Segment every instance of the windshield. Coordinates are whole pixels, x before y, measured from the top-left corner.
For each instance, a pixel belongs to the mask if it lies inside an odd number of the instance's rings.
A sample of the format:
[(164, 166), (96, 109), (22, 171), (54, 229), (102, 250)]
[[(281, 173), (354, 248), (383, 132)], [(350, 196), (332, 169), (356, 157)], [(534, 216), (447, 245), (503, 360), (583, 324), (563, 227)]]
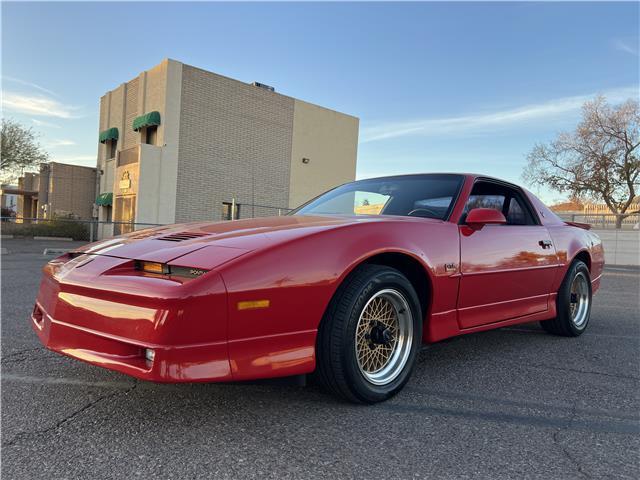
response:
[(439, 219), (447, 219), (463, 182), (463, 176), (451, 174), (434, 174), (430, 175), (412, 175), (362, 180), (340, 186), (321, 195), (293, 212), (294, 215), (331, 214), (364, 215), (388, 215), (411, 216)]

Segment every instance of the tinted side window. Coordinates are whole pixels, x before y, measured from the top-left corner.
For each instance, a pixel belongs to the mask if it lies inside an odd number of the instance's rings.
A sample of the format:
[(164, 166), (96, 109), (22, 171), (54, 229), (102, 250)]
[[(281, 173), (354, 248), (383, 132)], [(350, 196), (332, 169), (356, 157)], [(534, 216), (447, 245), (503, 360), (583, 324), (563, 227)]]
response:
[(505, 200), (505, 195), (495, 195), (491, 194), (487, 195), (481, 194), (477, 195), (471, 194), (465, 208), (465, 213), (467, 213), (471, 210), (477, 208), (485, 208), (494, 209), (502, 212)]
[(509, 187), (505, 185), (489, 182), (481, 182), (475, 184), (467, 202), (463, 213), (462, 222), (466, 221), (466, 216), (471, 209), (478, 208), (490, 208), (500, 211), (505, 217), (507, 221), (507, 225), (537, 225), (518, 190)]

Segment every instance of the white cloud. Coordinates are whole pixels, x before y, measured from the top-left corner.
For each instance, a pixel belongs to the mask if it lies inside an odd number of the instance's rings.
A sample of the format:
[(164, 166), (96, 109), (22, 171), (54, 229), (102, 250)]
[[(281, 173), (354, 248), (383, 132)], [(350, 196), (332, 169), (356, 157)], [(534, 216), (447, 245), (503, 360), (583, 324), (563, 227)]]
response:
[(65, 119), (78, 118), (79, 107), (64, 104), (56, 100), (42, 96), (25, 95), (11, 92), (3, 92), (2, 105), (4, 109), (15, 112), (30, 115), (61, 118)]
[[(593, 99), (598, 94), (594, 94), (560, 98), (551, 101), (514, 108), (485, 113), (472, 114), (454, 117), (431, 118), (409, 121), (394, 122), (363, 127), (360, 143), (365, 143), (380, 140), (404, 136), (464, 135), (491, 132), (501, 129), (506, 129), (521, 124), (537, 122), (545, 122), (565, 118), (569, 115), (574, 115), (586, 101)], [(601, 93), (611, 102), (615, 103), (623, 101), (629, 98), (638, 96), (638, 87), (625, 87)]]
[(19, 79), (14, 77), (6, 76), (2, 75), (2, 80), (8, 81), (35, 89), (47, 94), (58, 97), (58, 95), (52, 91), (41, 86), (37, 84)]
[(635, 56), (639, 56), (639, 54), (637, 46), (634, 47), (630, 45), (626, 42), (620, 39), (616, 39), (613, 41), (613, 45), (616, 50), (624, 52)]
[(57, 124), (52, 123), (36, 119), (31, 119), (34, 125), (41, 127), (56, 128), (61, 128), (61, 126)]
[(72, 140), (64, 139), (55, 139), (48, 142), (47, 146), (51, 148), (76, 145), (76, 142)]

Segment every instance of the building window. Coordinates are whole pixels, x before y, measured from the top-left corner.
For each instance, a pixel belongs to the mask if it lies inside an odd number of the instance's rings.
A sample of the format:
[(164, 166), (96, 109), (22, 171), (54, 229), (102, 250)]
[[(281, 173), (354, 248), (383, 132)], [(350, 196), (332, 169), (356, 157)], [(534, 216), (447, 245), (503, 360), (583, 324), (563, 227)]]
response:
[(105, 143), (107, 151), (107, 157), (105, 158), (110, 159), (115, 158), (117, 149), (117, 141), (115, 140), (110, 140)]
[(157, 145), (157, 126), (153, 125), (155, 126), (149, 126), (144, 129), (144, 143), (151, 145)]
[(110, 206), (107, 206), (103, 207), (105, 214), (104, 221), (108, 222), (112, 222), (112, 207)]
[(136, 195), (127, 195), (125, 196), (119, 196), (115, 197), (115, 201), (113, 214), (114, 218), (114, 235), (120, 235), (134, 231)]
[(240, 209), (241, 205), (236, 203), (235, 206), (235, 210), (232, 216), (232, 212), (234, 205), (230, 202), (222, 202), (222, 220), (236, 220), (240, 218)]

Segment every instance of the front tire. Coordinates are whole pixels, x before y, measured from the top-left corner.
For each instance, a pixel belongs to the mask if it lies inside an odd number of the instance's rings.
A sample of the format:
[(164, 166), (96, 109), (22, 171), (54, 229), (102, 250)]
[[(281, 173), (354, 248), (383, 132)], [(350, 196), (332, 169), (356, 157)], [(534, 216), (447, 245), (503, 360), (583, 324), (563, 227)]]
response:
[(579, 260), (575, 260), (569, 269), (558, 292), (556, 301), (557, 313), (556, 318), (540, 322), (541, 326), (548, 332), (557, 335), (571, 337), (579, 336), (586, 330), (590, 317), (592, 298), (592, 290), (589, 270), (586, 264)]
[(422, 336), (422, 314), (419, 301), (414, 288), (404, 275), (397, 270), (389, 267), (376, 265), (363, 265), (347, 277), (336, 293), (320, 325), (317, 344), (317, 377), (326, 388), (337, 396), (356, 403), (373, 403), (386, 400), (401, 390), (408, 380), (414, 367)]

